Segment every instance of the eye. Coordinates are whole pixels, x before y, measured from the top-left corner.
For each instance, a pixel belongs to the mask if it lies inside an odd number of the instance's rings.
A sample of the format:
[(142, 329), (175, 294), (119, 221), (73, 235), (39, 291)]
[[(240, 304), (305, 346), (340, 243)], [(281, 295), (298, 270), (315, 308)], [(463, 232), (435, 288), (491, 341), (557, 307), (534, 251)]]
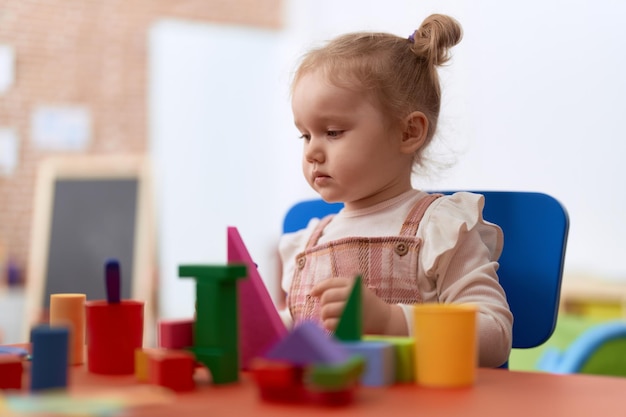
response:
[(306, 134), (303, 134), (299, 136), (299, 139), (301, 139), (305, 141), (309, 141), (310, 139), (310, 135)]
[(336, 138), (340, 136), (345, 131), (337, 130), (328, 130), (326, 133), (327, 136), (331, 138)]

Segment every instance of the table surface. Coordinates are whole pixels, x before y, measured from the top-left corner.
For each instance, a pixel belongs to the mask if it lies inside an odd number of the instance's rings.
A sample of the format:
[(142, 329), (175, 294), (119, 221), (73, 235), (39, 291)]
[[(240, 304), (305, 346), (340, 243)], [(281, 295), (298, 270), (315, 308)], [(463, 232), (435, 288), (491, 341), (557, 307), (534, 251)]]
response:
[[(170, 417), (199, 416), (307, 416), (311, 415), (368, 416), (481, 416), (568, 416), (626, 416), (626, 378), (608, 377), (585, 375), (560, 375), (535, 372), (523, 372), (498, 369), (478, 369), (476, 385), (461, 389), (442, 389), (426, 388), (411, 384), (396, 385), (382, 388), (361, 387), (357, 389), (354, 402), (350, 405), (333, 407), (316, 404), (289, 405), (264, 402), (259, 397), (257, 387), (247, 374), (243, 373), (239, 382), (226, 385), (212, 385), (207, 378), (198, 380), (195, 391), (184, 393), (170, 394), (156, 402), (151, 400), (147, 404), (131, 407), (123, 416), (166, 416)], [(138, 389), (149, 389), (146, 385), (138, 385), (134, 376), (105, 376), (88, 373), (84, 366), (71, 367), (69, 394), (75, 395), (111, 392), (124, 392), (129, 396), (140, 395)]]

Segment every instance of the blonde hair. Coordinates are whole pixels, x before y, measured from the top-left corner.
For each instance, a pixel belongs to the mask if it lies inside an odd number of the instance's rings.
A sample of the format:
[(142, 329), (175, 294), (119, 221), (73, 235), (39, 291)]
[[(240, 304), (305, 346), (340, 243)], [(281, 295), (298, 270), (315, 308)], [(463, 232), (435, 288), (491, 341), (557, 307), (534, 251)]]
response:
[(296, 71), (292, 84), (292, 90), (302, 76), (310, 72), (321, 70), (330, 82), (337, 86), (363, 92), (376, 103), (391, 123), (398, 122), (415, 110), (423, 112), (428, 120), (428, 133), (423, 147), (416, 152), (414, 159), (416, 165), (421, 165), (423, 151), (431, 141), (435, 133), (441, 104), (441, 92), (437, 68), (447, 62), (450, 58), (449, 49), (458, 43), (462, 37), (461, 25), (453, 18), (445, 15), (433, 14), (425, 19), (417, 30), (408, 39), (386, 33), (368, 32), (357, 32), (339, 36), (322, 47), (314, 49), (305, 54)]

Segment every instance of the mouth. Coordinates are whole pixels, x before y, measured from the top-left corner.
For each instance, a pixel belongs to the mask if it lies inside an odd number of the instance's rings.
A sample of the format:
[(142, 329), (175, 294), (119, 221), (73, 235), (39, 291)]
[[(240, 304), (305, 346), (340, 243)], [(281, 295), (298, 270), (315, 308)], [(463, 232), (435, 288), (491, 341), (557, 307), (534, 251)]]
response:
[(314, 180), (318, 178), (330, 178), (330, 176), (322, 172), (314, 171), (312, 175), (312, 176)]
[(330, 176), (320, 172), (314, 172), (312, 176), (313, 182), (314, 184), (321, 185), (329, 179), (331, 178)]

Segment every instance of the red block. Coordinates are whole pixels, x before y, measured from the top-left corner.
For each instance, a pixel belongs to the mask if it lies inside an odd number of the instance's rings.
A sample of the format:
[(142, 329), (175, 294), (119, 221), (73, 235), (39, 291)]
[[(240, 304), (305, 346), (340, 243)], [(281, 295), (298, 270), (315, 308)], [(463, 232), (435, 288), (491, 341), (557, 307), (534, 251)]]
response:
[(10, 389), (21, 390), (22, 386), (23, 367), (22, 358), (16, 355), (0, 355), (0, 389)]
[(258, 387), (260, 395), (263, 400), (272, 402), (295, 403), (302, 403), (308, 401), (308, 393), (304, 386), (303, 377), (304, 372), (303, 368), (286, 362), (268, 360), (259, 358), (255, 358), (250, 363), (250, 372)]
[(158, 327), (159, 347), (169, 349), (184, 349), (194, 345), (193, 332), (194, 319), (182, 319), (180, 320), (159, 320)]
[(355, 392), (356, 387), (351, 387), (342, 390), (334, 391), (324, 391), (316, 392), (312, 393), (311, 397), (313, 402), (326, 406), (345, 406), (350, 404), (354, 402)]
[(189, 391), (195, 389), (195, 382), (193, 378), (195, 369), (195, 358), (192, 353), (183, 351), (165, 351), (165, 352), (149, 356), (149, 383), (165, 387), (178, 392)]

